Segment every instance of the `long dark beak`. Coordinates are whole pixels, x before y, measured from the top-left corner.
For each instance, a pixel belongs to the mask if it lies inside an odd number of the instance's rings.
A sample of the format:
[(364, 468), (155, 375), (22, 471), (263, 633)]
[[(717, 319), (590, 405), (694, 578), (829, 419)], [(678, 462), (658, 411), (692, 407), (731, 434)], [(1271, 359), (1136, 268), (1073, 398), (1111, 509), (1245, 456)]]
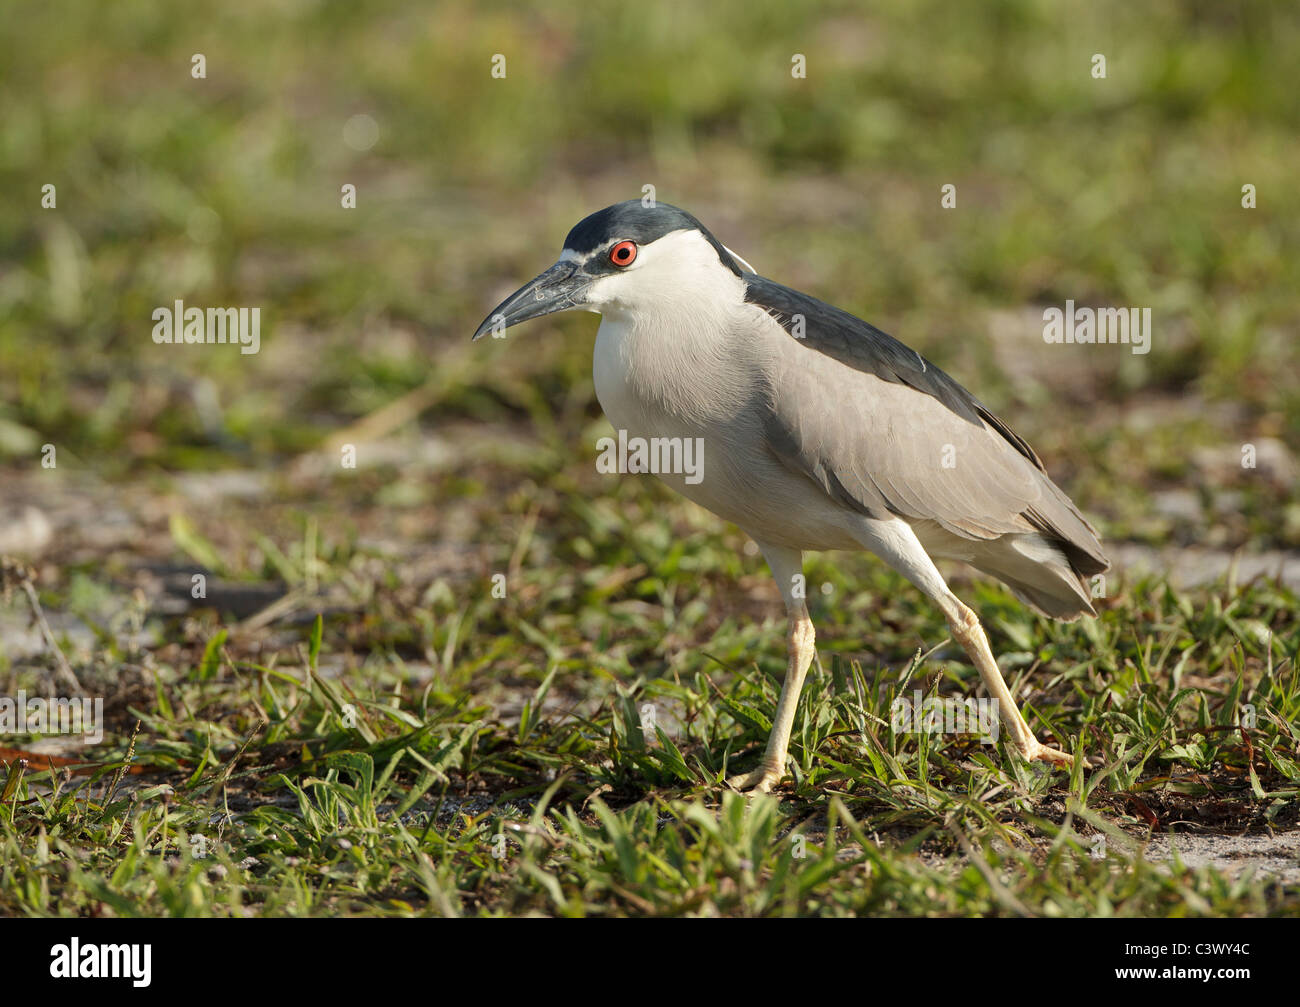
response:
[(472, 340), (476, 340), (489, 333), (501, 333), (513, 325), (549, 314), (581, 306), (584, 302), (585, 291), (593, 279), (577, 263), (561, 260), (503, 301), (476, 330)]

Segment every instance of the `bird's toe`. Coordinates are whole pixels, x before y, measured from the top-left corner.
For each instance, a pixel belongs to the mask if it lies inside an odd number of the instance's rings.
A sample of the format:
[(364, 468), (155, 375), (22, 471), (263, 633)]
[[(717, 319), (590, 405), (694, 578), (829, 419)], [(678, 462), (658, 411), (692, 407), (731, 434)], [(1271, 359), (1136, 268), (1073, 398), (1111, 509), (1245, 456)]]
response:
[(1022, 755), (1029, 761), (1044, 761), (1063, 768), (1069, 768), (1073, 766), (1074, 759), (1070, 754), (1035, 741)]
[(728, 778), (726, 782), (728, 787), (734, 790), (750, 793), (769, 793), (774, 786), (780, 781), (781, 773), (768, 767), (760, 767), (753, 772), (735, 775)]

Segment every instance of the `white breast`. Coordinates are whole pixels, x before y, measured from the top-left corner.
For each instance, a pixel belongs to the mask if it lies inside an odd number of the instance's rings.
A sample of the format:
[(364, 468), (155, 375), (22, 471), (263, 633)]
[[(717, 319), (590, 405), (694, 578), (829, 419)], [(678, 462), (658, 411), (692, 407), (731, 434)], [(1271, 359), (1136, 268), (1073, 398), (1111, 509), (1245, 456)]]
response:
[(664, 473), (658, 477), (687, 498), (766, 541), (780, 543), (794, 515), (799, 515), (800, 533), (824, 541), (824, 548), (855, 547), (840, 527), (843, 516), (830, 499), (807, 501), (807, 481), (783, 467), (766, 447), (764, 421), (773, 356), (789, 350), (788, 337), (766, 312), (744, 301), (744, 281), (718, 264), (716, 252), (693, 231), (671, 248), (661, 248), (667, 237), (649, 246), (642, 254), (657, 253), (655, 262), (638, 276), (618, 273), (597, 285), (590, 305), (603, 315), (592, 358), (596, 395), (610, 424), (631, 438), (701, 438), (705, 467), (702, 481), (688, 483), (680, 474)]

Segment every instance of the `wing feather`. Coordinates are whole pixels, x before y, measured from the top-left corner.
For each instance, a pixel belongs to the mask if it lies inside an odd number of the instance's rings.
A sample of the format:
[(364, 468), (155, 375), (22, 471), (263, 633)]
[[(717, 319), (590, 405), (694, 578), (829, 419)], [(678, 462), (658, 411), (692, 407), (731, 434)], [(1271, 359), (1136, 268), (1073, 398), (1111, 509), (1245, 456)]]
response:
[(954, 379), (902, 343), (852, 315), (761, 277), (747, 275), (747, 300), (768, 313), (794, 339), (801, 351), (778, 354), (769, 366), (769, 399), (765, 432), (769, 449), (789, 468), (815, 481), (835, 500), (873, 517), (897, 516), (934, 522), (956, 536), (983, 541), (1009, 534), (1040, 532), (1059, 544), (1077, 571), (1088, 575), (1108, 568), (1096, 533), (1065, 494), (1051, 480), (1033, 449)]

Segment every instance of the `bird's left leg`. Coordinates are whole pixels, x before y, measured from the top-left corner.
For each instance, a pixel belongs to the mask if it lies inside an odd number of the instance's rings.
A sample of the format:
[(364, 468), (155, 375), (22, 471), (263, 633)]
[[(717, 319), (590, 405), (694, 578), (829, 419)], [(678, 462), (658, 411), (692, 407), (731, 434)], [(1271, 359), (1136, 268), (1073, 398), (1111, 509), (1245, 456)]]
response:
[(726, 783), (735, 789), (766, 793), (784, 776), (788, 747), (799, 697), (806, 674), (815, 653), (815, 633), (801, 590), (795, 588), (802, 571), (802, 552), (796, 550), (759, 543), (785, 600), (789, 621), (787, 640), (788, 664), (766, 749), (760, 766), (753, 772), (730, 777)]
[(941, 607), (954, 639), (965, 651), (978, 671), (986, 687), (998, 704), (1001, 719), (1014, 746), (1024, 759), (1043, 761), (1062, 766), (1072, 765), (1072, 756), (1039, 742), (1025, 721), (1001, 673), (983, 629), (975, 613), (961, 602), (950, 590), (911, 527), (900, 519), (862, 521), (860, 541), (906, 577)]
[(986, 687), (998, 703), (1002, 721), (1011, 734), (1011, 740), (1024, 759), (1042, 761), (1065, 767), (1071, 766), (1074, 760), (1069, 754), (1038, 741), (1024, 720), (998, 667), (987, 637), (975, 613), (950, 593), (947, 599), (941, 599), (953, 638), (962, 646), (976, 667)]

